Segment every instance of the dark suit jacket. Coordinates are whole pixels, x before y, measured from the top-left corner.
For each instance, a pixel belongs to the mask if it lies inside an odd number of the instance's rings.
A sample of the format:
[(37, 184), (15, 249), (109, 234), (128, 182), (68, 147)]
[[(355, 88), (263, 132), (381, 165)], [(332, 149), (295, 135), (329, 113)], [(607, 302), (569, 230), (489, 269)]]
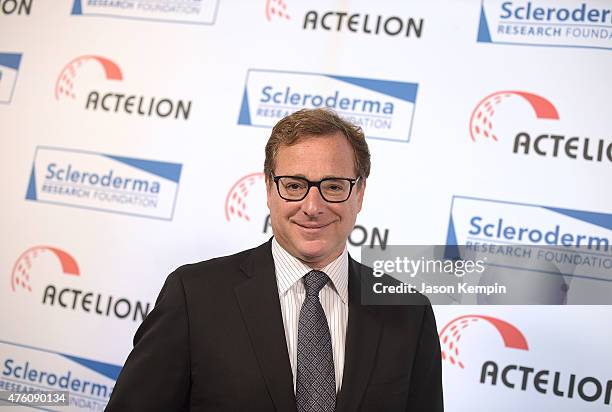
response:
[[(136, 411), (267, 411), (296, 412), (292, 375), (287, 349), (270, 241), (258, 247), (229, 256), (180, 267), (168, 277), (160, 293), (155, 306), (134, 335), (134, 347), (121, 372), (106, 410), (111, 412)], [(360, 276), (368, 276), (367, 268), (350, 258), (349, 269), (349, 310), (343, 383), (337, 398), (336, 411), (422, 411), (433, 412), (442, 411), (441, 360), (438, 336), (431, 306), (360, 306)]]

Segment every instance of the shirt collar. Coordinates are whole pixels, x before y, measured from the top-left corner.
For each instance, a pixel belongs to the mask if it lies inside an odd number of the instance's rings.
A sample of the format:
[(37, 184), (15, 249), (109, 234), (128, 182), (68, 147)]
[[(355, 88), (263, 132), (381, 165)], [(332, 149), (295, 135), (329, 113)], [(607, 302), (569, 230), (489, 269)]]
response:
[[(279, 295), (283, 295), (297, 282), (306, 274), (313, 269), (286, 251), (273, 237), (272, 242), (272, 252), (275, 268)], [(345, 305), (348, 301), (348, 254), (346, 246), (342, 253), (333, 261), (321, 269), (331, 280), (333, 286)]]

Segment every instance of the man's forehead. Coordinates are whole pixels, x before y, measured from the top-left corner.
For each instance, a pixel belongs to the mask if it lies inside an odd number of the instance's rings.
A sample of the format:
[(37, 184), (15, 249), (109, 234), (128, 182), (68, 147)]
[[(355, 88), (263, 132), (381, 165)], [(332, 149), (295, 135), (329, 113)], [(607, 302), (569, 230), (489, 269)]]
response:
[(334, 131), (334, 132), (319, 134), (308, 134), (302, 135), (296, 138), (290, 144), (282, 143), (279, 146), (279, 148), (285, 147), (289, 147), (304, 144), (314, 144), (321, 141), (326, 141), (339, 139), (344, 140), (348, 143), (346, 136), (340, 131)]
[(274, 160), (275, 175), (288, 175), (304, 177), (310, 180), (331, 177), (350, 177), (355, 173), (354, 156), (354, 151), (347, 138), (340, 132), (319, 135), (304, 135), (290, 145), (280, 144)]
[(308, 135), (300, 137), (295, 141), (289, 144), (279, 144), (276, 155), (276, 159), (288, 153), (293, 154), (307, 152), (309, 150), (317, 150), (323, 147), (324, 151), (317, 152), (318, 157), (327, 154), (340, 154), (344, 155), (345, 150), (353, 153), (353, 149), (347, 138), (342, 133), (338, 132), (337, 133), (318, 135)]

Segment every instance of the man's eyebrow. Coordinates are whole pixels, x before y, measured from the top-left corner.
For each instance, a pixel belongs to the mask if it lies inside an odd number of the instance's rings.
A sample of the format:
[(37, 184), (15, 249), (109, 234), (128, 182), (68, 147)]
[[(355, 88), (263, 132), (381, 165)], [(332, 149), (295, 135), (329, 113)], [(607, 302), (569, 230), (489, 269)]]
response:
[[(319, 180), (328, 179), (354, 179), (354, 178), (336, 175), (325, 175)], [(303, 174), (295, 174), (291, 175), (281, 175), (284, 176), (288, 176), (302, 178), (306, 180), (310, 180)]]
[(306, 176), (303, 174), (282, 174), (278, 173), (280, 174), (275, 174), (275, 176), (282, 176), (293, 177), (302, 178), (308, 180)]

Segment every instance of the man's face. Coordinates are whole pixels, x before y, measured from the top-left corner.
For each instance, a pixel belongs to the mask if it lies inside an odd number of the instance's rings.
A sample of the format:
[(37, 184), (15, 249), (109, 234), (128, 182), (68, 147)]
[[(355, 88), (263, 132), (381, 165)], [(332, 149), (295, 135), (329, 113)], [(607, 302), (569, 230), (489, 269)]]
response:
[[(275, 183), (267, 175), (266, 179), (267, 193), (267, 203), (269, 208), (274, 236), (281, 246), (294, 256), (314, 268), (320, 269), (338, 257), (344, 249), (348, 237), (355, 224), (356, 217), (361, 209), (365, 187), (365, 181), (355, 185), (349, 199), (342, 203), (329, 203), (324, 200), (316, 187), (312, 187), (304, 199), (296, 202), (286, 201), (279, 196)], [(275, 176), (300, 176), (314, 182), (330, 177), (356, 178), (353, 150), (347, 139), (340, 133), (323, 136), (305, 137), (300, 139), (297, 144), (279, 147), (274, 172)]]

